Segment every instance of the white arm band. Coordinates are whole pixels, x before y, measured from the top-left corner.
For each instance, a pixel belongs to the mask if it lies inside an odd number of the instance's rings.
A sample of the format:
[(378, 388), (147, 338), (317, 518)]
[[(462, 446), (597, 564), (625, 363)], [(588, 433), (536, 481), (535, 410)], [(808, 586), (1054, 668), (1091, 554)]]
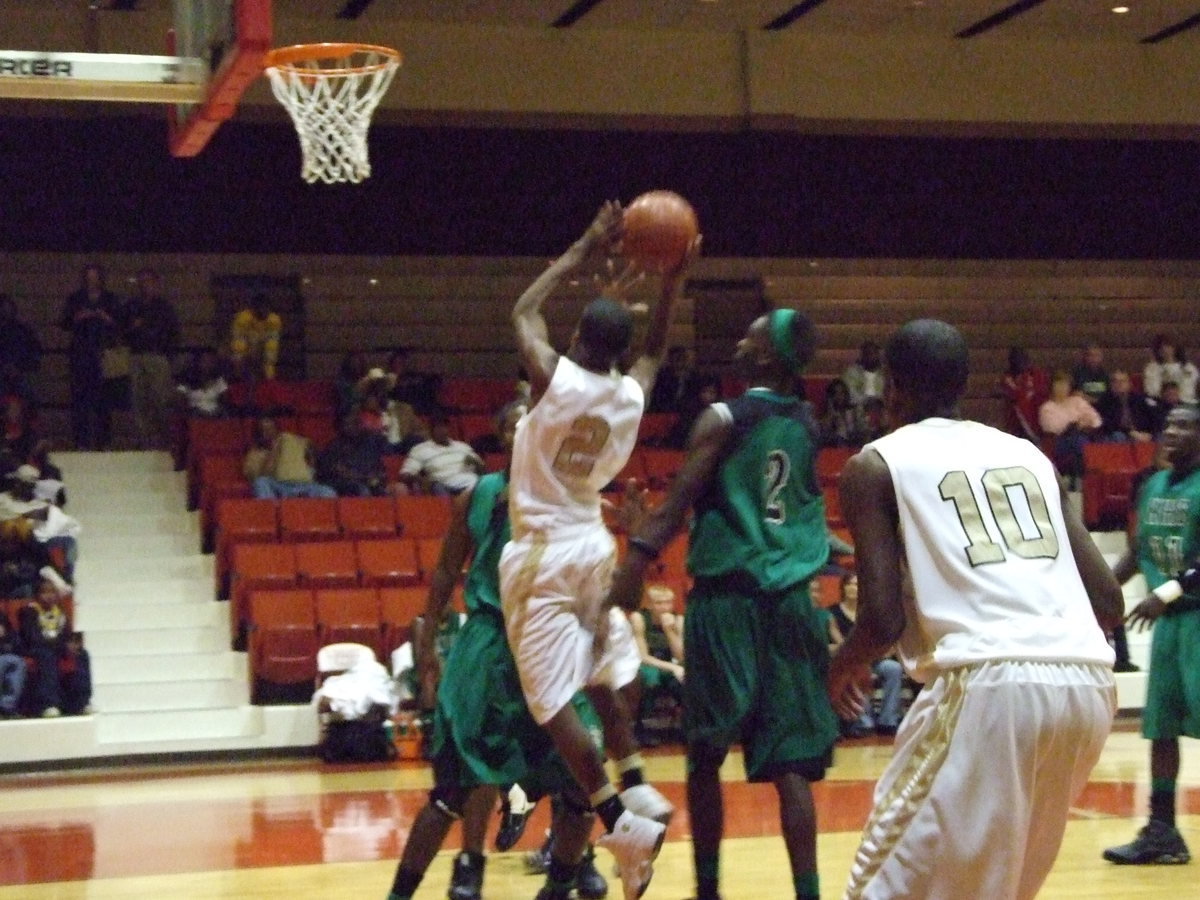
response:
[(1182, 596), (1183, 590), (1180, 582), (1176, 579), (1171, 579), (1151, 591), (1159, 600), (1165, 604), (1170, 604)]

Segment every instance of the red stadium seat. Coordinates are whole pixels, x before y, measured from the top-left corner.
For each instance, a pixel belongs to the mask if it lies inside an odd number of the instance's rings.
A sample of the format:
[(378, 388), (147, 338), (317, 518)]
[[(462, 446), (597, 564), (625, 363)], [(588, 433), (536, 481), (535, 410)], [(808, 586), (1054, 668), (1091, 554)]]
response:
[[(316, 656), (319, 645), (315, 607), (312, 592), (307, 590), (255, 590), (249, 596), (249, 634), (248, 641), (250, 672), (254, 682), (264, 681), (273, 684), (289, 684), (312, 683), (316, 675)], [(260, 700), (256, 689), (254, 701)]]
[(416, 541), (406, 537), (395, 537), (383, 539), (361, 540), (355, 544), (362, 586), (389, 587), (421, 584), (423, 579), (422, 566)]
[(353, 541), (346, 540), (294, 544), (296, 565), (300, 584), (315, 588), (346, 588), (359, 586), (359, 564)]
[(382, 650), (383, 633), (381, 624), (379, 595), (374, 588), (353, 588), (349, 589), (324, 589), (315, 591), (318, 638), (322, 645), (337, 643), (357, 643), (369, 647), (379, 656)]
[(223, 586), (231, 561), (232, 548), (238, 544), (271, 542), (278, 541), (278, 503), (273, 500), (231, 498), (218, 500), (214, 519), (215, 541), (215, 566), (219, 586)]
[(289, 542), (328, 541), (340, 538), (342, 533), (337, 514), (338, 502), (336, 498), (286, 498), (279, 501), (279, 533), (282, 540)]
[(229, 595), (231, 623), (235, 637), (240, 641), (248, 621), (249, 613), (248, 601), (250, 592), (262, 589), (279, 589), (299, 587), (295, 556), (292, 545), (277, 543), (236, 544), (232, 551)]
[(426, 608), (429, 589), (423, 585), (411, 585), (402, 587), (387, 587), (379, 589), (380, 611), (383, 633), (383, 659), (388, 665), (391, 653), (409, 639), (410, 626), (414, 618), (422, 614)]
[(402, 495), (396, 497), (397, 519), (403, 527), (403, 534), (415, 538), (441, 538), (446, 532), (450, 524), (452, 511), (452, 501), (449, 497), (420, 495)]
[(343, 536), (351, 539), (384, 538), (397, 536), (400, 531), (396, 515), (396, 505), (392, 497), (344, 497), (337, 500), (337, 514)]

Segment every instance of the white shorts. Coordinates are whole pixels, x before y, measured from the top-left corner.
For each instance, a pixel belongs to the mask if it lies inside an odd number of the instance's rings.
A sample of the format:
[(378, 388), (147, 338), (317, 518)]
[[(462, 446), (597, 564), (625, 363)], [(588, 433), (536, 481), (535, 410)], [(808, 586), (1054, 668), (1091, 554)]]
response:
[(616, 559), (616, 543), (605, 527), (589, 525), (556, 531), (551, 538), (537, 531), (505, 545), (499, 565), (502, 602), (509, 644), (514, 657), (527, 703), (534, 719), (541, 725), (555, 716), (585, 685), (602, 684), (614, 685), (614, 643), (598, 639), (608, 628), (598, 629), (602, 606), (609, 588)]
[(854, 861), (845, 898), (879, 900), (910, 896), (938, 900), (1034, 898), (1051, 868), (1060, 847), (1071, 803), (1083, 788), (1109, 734), (1116, 705), (1115, 685), (1109, 667), (1097, 664), (998, 661), (944, 671), (919, 694), (902, 723), (892, 760), (876, 786), (873, 810)]
[(612, 687), (620, 690), (638, 678), (641, 665), (641, 655), (627, 614), (619, 608), (614, 607), (609, 610), (610, 619), (608, 640), (613, 659)]

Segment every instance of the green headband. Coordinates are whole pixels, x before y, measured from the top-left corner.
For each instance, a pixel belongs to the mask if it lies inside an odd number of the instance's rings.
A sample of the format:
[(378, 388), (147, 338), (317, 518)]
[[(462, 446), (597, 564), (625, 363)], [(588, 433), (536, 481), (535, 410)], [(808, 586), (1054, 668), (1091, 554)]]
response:
[(770, 335), (772, 345), (780, 359), (793, 371), (799, 367), (799, 362), (793, 340), (793, 324), (796, 314), (795, 309), (775, 309), (770, 315)]

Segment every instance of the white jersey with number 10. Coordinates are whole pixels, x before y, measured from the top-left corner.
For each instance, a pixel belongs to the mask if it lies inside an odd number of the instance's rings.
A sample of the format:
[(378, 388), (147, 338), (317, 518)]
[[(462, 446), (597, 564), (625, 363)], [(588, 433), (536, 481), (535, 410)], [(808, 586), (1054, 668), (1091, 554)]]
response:
[(920, 680), (926, 680), (934, 670), (998, 659), (1112, 663), (1114, 655), (1094, 616), (1069, 543), (1054, 466), (1034, 444), (976, 422), (933, 418), (903, 427), (867, 446), (880, 454), (889, 467), (896, 495), (911, 592), (906, 591), (907, 624), (899, 648), (906, 667)]
[(600, 491), (624, 468), (635, 446), (644, 404), (644, 394), (638, 382), (615, 371), (605, 374), (588, 371), (562, 355), (544, 395), (518, 423), (512, 456), (509, 495), (510, 513), (514, 540), (531, 531), (551, 532), (564, 526), (601, 523)]

